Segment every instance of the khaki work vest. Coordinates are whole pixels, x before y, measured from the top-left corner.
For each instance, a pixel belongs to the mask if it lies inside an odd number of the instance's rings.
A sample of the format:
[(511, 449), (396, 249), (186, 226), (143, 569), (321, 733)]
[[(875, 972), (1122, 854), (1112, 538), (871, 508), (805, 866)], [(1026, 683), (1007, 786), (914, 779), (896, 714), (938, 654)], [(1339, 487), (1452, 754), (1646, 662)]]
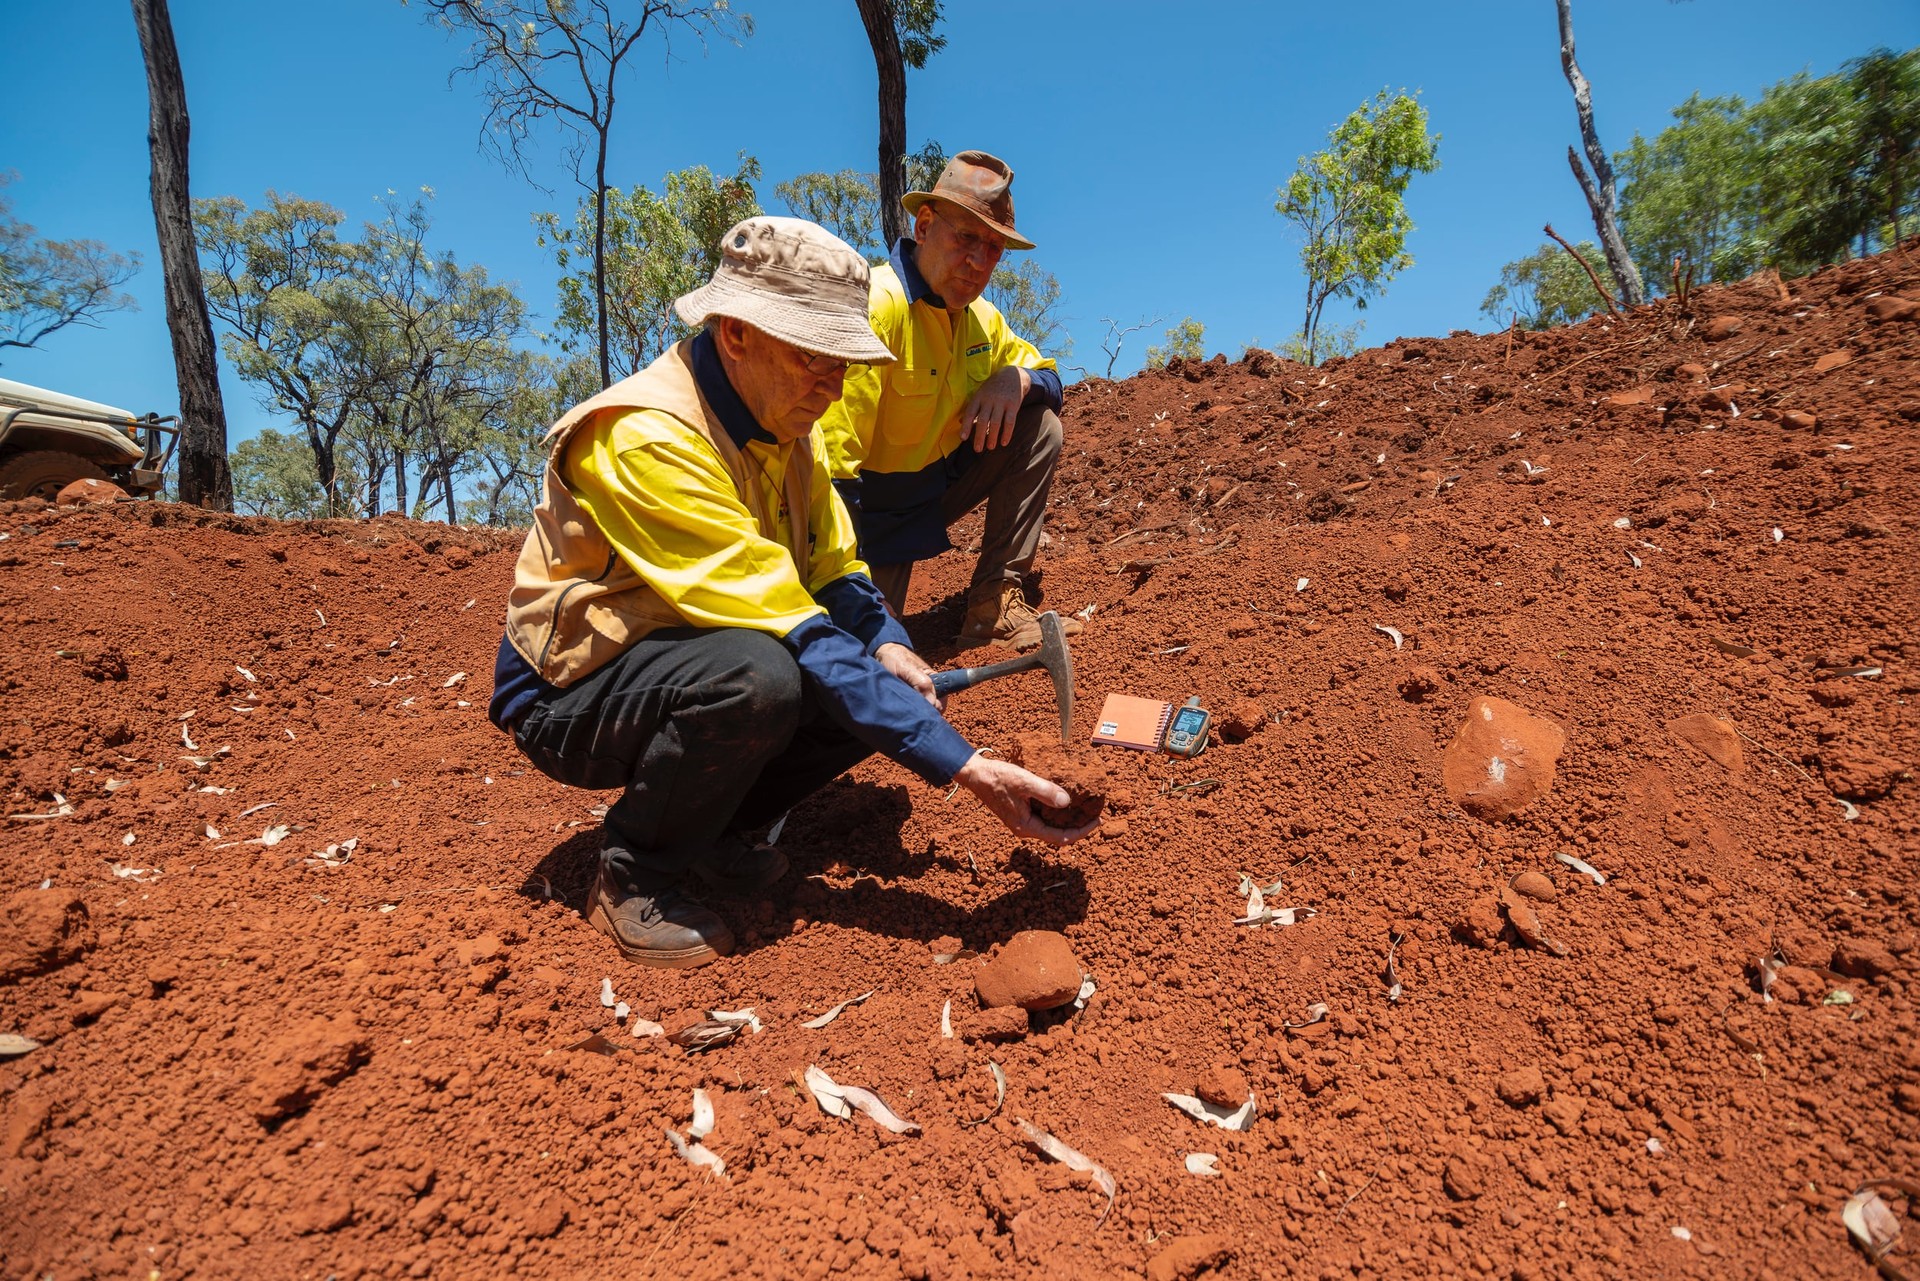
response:
[(567, 488), (561, 469), (568, 441), (602, 411), (661, 410), (701, 434), (721, 460), (764, 537), (786, 546), (806, 582), (810, 523), (810, 491), (813, 463), (811, 437), (789, 448), (783, 480), (789, 529), (782, 531), (752, 477), (752, 467), (700, 393), (691, 365), (690, 342), (682, 341), (642, 370), (575, 406), (548, 431), (543, 442), (549, 453), (542, 496), (516, 567), (508, 604), (506, 634), (511, 644), (547, 682), (563, 688), (593, 672), (656, 629), (687, 625), (685, 620), (621, 559), (615, 548)]

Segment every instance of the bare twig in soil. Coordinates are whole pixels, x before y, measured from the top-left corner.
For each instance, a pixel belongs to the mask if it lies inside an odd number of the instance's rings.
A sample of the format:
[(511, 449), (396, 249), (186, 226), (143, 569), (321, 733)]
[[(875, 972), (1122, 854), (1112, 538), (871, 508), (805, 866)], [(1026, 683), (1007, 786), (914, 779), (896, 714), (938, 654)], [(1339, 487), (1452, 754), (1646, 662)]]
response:
[(1507, 364), (1510, 360), (1515, 332), (1519, 319), (1517, 311), (1513, 317), (1508, 329), (1505, 355), (1503, 357), (1503, 365)]
[(1169, 782), (1162, 787), (1160, 795), (1169, 795), (1192, 790), (1202, 794), (1224, 784), (1222, 780), (1207, 778), (1179, 784)]
[(1556, 233), (1549, 222), (1544, 228), (1545, 233), (1556, 242), (1584, 268), (1595, 288), (1605, 303), (1609, 312), (1615, 320), (1623, 319), (1610, 293), (1602, 284), (1593, 268), (1577, 250)]
[[(1336, 1221), (1345, 1215), (1350, 1206), (1362, 1196), (1379, 1179), (1381, 1165), (1377, 1163), (1367, 1182), (1344, 1201), (1334, 1217)], [(1393, 1142), (1393, 1132), (1391, 1124), (1383, 1119), (1383, 1124), (1387, 1132), (1389, 1142)]]
[[(1651, 334), (1639, 339), (1615, 344), (1601, 351), (1595, 352), (1551, 371), (1542, 377), (1549, 378), (1564, 374), (1590, 360), (1629, 348), (1644, 345), (1655, 340), (1659, 335)], [(1481, 411), (1488, 412), (1494, 407)]]
[(1155, 532), (1165, 531), (1178, 525), (1181, 521), (1175, 520), (1169, 520), (1152, 525), (1139, 527), (1128, 531), (1107, 541), (1105, 546), (1111, 547), (1133, 538)]

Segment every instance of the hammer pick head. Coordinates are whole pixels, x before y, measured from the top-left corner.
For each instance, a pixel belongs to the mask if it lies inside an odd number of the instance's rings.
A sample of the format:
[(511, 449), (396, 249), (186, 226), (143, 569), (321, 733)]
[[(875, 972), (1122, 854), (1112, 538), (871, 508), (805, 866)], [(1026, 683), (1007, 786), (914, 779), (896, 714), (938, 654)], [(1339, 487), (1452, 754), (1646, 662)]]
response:
[(1052, 678), (1060, 715), (1061, 740), (1064, 745), (1071, 742), (1074, 695), (1074, 680), (1071, 656), (1058, 613), (1050, 609), (1037, 617), (1041, 638), (1040, 652), (1041, 664)]

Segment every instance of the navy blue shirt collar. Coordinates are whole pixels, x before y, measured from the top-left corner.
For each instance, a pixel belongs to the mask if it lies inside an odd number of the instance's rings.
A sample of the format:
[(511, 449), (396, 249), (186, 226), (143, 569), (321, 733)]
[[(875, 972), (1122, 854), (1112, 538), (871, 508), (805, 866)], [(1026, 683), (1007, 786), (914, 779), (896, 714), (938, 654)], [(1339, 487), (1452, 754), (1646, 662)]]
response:
[(728, 378), (711, 333), (703, 328), (690, 342), (690, 362), (699, 390), (737, 447), (743, 449), (751, 442), (777, 443), (776, 438), (762, 427), (744, 403)]
[(890, 257), (891, 263), (905, 290), (909, 304), (924, 302), (943, 310), (948, 309), (942, 298), (933, 292), (917, 267), (913, 253), (918, 247), (912, 238), (903, 236), (895, 243)]

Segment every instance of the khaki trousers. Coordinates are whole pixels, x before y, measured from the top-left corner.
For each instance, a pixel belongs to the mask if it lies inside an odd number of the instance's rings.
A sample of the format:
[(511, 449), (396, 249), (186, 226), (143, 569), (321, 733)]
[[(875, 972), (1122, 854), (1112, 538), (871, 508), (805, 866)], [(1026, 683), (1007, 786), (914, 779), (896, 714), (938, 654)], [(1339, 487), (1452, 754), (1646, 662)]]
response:
[[(984, 501), (987, 505), (980, 553), (968, 594), (1001, 582), (1020, 583), (1031, 567), (1038, 549), (1047, 500), (1064, 437), (1060, 418), (1046, 405), (1029, 405), (1019, 413), (1013, 435), (1005, 446), (977, 454), (941, 499), (942, 518), (949, 527)], [(873, 580), (896, 615), (903, 617), (914, 561), (884, 565), (870, 565)], [(964, 442), (959, 448), (971, 451), (972, 445)]]

